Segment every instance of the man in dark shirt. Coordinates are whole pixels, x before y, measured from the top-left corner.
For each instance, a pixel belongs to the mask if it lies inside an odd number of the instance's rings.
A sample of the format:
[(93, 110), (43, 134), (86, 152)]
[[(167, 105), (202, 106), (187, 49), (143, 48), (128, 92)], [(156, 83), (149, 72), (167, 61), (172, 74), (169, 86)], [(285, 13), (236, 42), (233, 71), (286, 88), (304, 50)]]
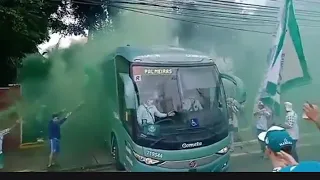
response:
[(49, 122), (48, 128), (50, 147), (50, 154), (49, 159), (48, 168), (56, 164), (55, 163), (55, 162), (60, 151), (60, 141), (61, 137), (60, 130), (61, 125), (63, 124), (72, 113), (70, 112), (63, 118), (59, 118), (59, 117), (64, 111), (59, 112), (61, 113), (56, 113), (52, 115), (52, 119)]

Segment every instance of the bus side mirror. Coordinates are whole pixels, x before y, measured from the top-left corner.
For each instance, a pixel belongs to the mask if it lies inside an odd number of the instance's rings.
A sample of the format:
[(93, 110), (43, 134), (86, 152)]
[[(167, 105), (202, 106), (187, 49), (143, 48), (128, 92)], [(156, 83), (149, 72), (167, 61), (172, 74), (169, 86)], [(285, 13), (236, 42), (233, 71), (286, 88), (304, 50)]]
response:
[(129, 75), (130, 74), (120, 73), (120, 76), (124, 84), (124, 92), (126, 107), (128, 109), (136, 109), (137, 105), (137, 97), (135, 91), (133, 82)]
[[(236, 87), (235, 90), (234, 98), (241, 104), (245, 103), (247, 99), (246, 91), (245, 86), (243, 82), (239, 77), (229, 74), (224, 73), (220, 73), (220, 75), (221, 79), (225, 80), (230, 83), (234, 85)], [(233, 88), (231, 87), (226, 87), (229, 88)]]

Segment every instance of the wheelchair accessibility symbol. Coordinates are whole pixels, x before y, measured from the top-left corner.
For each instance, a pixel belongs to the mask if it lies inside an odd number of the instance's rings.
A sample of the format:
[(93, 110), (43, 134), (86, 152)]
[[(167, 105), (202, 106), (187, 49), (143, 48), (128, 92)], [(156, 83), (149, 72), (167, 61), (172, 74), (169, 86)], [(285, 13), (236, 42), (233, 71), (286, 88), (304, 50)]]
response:
[(193, 118), (195, 119), (191, 119), (190, 125), (192, 126), (190, 127), (198, 127), (199, 125), (198, 119)]

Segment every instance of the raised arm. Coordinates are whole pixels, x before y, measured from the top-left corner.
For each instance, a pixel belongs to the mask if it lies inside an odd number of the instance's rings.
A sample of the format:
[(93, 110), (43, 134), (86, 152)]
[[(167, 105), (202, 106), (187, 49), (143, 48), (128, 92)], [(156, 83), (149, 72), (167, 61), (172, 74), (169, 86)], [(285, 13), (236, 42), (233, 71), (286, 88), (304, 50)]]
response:
[(0, 131), (0, 136), (4, 136), (8, 134), (9, 134), (11, 129), (9, 128), (5, 129)]
[(317, 105), (311, 105), (307, 103), (305, 103), (304, 106), (304, 111), (306, 115), (308, 118), (305, 119), (308, 120), (309, 120), (315, 123), (316, 127), (320, 130), (320, 121), (319, 110)]
[(15, 128), (20, 121), (16, 121), (16, 123), (9, 128), (5, 129), (1, 131), (0, 130), (0, 135), (3, 136), (9, 133), (10, 133), (11, 130)]
[(59, 120), (59, 124), (62, 125), (68, 118), (72, 113), (73, 112), (69, 112), (65, 117)]
[(154, 108), (155, 116), (160, 117), (158, 118), (163, 118), (169, 116), (165, 113), (163, 113), (159, 112), (157, 108), (155, 107), (157, 106), (152, 107)]
[(261, 114), (262, 110), (260, 109), (256, 109), (253, 113), (254, 116), (257, 116)]
[(265, 108), (265, 110), (264, 108), (262, 112), (263, 114), (264, 115), (267, 117), (270, 117), (271, 116), (271, 112)]

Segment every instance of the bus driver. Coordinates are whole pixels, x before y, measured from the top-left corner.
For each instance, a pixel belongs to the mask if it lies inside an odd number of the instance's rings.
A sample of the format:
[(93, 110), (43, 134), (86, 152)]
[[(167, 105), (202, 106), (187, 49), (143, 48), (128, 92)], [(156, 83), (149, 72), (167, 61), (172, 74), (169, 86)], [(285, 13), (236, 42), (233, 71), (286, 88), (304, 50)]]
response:
[(155, 99), (156, 101), (156, 96), (152, 96), (148, 98), (147, 101), (142, 104), (138, 107), (137, 114), (137, 120), (140, 126), (147, 124), (154, 124), (155, 122), (155, 116), (159, 117), (160, 118), (170, 117), (175, 115), (176, 114), (172, 111), (166, 114), (167, 113), (161, 113), (154, 104)]

